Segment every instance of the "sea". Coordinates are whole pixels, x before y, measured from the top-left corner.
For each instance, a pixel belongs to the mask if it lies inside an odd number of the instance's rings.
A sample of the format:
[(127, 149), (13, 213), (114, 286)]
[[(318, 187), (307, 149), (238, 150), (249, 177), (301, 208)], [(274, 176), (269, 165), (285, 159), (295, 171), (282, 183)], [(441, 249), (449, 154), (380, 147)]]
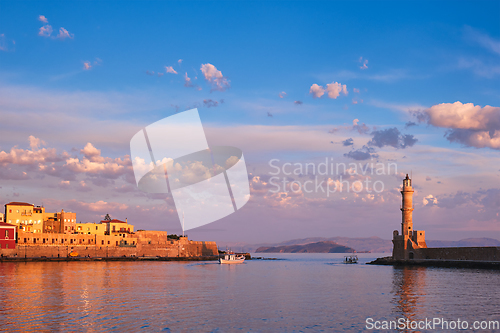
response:
[[(117, 261), (49, 262), (0, 262), (0, 331), (15, 332), (277, 332), (343, 332), (382, 331), (419, 332), (457, 331), (467, 326), (467, 331), (495, 331), (495, 327), (483, 324), (500, 320), (500, 271), (481, 269), (376, 266), (365, 264), (382, 254), (359, 254), (359, 264), (343, 264), (344, 254), (252, 254), (257, 257), (273, 258), (277, 260), (248, 260), (238, 265), (221, 265), (214, 261), (200, 262)], [(430, 321), (436, 325), (438, 320), (449, 326), (428, 326)]]

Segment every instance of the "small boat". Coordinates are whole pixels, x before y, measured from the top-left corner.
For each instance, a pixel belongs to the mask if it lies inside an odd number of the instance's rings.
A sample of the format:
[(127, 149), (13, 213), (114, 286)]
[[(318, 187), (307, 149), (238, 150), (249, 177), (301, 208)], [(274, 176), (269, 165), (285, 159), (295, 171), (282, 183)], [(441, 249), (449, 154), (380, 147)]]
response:
[(345, 256), (344, 263), (347, 264), (356, 264), (358, 262), (358, 258), (357, 255), (353, 255), (349, 256)]
[(222, 264), (236, 264), (243, 263), (245, 259), (245, 256), (241, 255), (237, 255), (233, 253), (228, 253), (226, 254), (225, 254), (224, 258), (219, 258), (219, 263)]
[(71, 251), (69, 254), (69, 256), (73, 257), (77, 257), (78, 255), (78, 253), (74, 251)]

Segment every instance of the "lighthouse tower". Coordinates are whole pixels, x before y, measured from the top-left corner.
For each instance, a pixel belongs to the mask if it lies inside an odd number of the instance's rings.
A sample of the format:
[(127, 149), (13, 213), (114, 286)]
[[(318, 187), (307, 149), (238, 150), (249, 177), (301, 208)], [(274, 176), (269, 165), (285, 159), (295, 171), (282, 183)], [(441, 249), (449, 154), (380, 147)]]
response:
[(406, 177), (403, 181), (403, 187), (401, 191), (402, 197), (402, 204), (401, 208), (402, 214), (402, 228), (401, 235), (411, 235), (413, 231), (413, 223), (412, 219), (413, 207), (413, 195), (414, 191), (411, 184), (411, 180), (406, 173)]
[(399, 234), (398, 230), (394, 230), (393, 235), (393, 259), (400, 260), (407, 260), (416, 259), (420, 257), (418, 249), (427, 247), (425, 240), (425, 231), (413, 230), (413, 223), (412, 216), (414, 208), (413, 207), (413, 197), (414, 191), (412, 187), (412, 181), (406, 173), (406, 177), (403, 181), (403, 186), (401, 191), (402, 197), (402, 204), (400, 209), (402, 213), (401, 234)]

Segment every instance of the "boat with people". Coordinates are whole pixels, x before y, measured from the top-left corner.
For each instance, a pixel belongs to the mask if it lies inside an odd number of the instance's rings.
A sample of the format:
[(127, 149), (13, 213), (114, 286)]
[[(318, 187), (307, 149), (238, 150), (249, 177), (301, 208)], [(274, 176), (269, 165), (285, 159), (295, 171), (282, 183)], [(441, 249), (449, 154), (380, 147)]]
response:
[(345, 256), (344, 263), (347, 264), (356, 264), (358, 262), (358, 258), (357, 255), (353, 255), (349, 256)]
[(245, 260), (245, 256), (243, 255), (236, 255), (235, 253), (231, 252), (227, 252), (224, 257), (225, 258), (219, 258), (219, 263), (222, 264), (236, 264), (243, 263)]

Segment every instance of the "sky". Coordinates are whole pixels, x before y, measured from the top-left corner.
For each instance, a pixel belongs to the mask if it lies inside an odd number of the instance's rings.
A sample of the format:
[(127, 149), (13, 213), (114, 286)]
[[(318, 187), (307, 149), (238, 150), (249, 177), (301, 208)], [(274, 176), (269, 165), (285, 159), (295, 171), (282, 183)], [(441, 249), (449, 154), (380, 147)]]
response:
[[(135, 224), (135, 228), (183, 232), (172, 196), (145, 193), (137, 188), (130, 157), (130, 141), (133, 135), (152, 122), (197, 107), (210, 146), (229, 145), (242, 149), (249, 176), (251, 198), (243, 208), (219, 221), (188, 231), (190, 239), (226, 242), (262, 243), (317, 236), (378, 237), (389, 239), (401, 223), (401, 183), (407, 172), (414, 179), (414, 229), (425, 230), (429, 240), (452, 240), (481, 237), (500, 238), (500, 1), (310, 2), (153, 2), (14, 2), (0, 1), (0, 205), (17, 200), (45, 206), (48, 211), (74, 211), (81, 222), (99, 222), (105, 214)], [(304, 187), (308, 180), (338, 189), (332, 194)], [(335, 166), (328, 174), (319, 174), (318, 166), (326, 161)]]

